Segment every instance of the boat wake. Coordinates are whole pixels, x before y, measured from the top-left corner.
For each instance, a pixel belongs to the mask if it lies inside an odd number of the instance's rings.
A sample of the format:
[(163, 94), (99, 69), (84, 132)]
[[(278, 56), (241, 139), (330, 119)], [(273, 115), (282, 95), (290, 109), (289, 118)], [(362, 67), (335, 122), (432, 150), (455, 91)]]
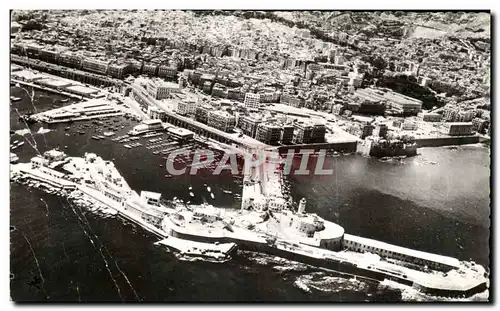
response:
[(37, 134), (43, 134), (53, 131), (50, 129), (45, 129), (42, 127), (41, 126), (37, 132)]
[(22, 136), (26, 135), (30, 133), (30, 130), (28, 129), (22, 129), (20, 130), (16, 130), (15, 133), (17, 135)]

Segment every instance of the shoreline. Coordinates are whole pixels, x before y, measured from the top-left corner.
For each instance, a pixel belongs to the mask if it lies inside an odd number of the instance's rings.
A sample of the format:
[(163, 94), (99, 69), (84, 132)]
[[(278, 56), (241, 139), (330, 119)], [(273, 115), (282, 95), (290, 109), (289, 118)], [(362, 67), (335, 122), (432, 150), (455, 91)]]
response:
[(47, 87), (43, 86), (33, 83), (15, 79), (12, 79), (11, 77), (10, 81), (15, 83), (19, 83), (21, 85), (29, 86), (49, 92), (77, 99), (82, 100), (80, 99), (85, 99), (85, 97), (62, 91)]

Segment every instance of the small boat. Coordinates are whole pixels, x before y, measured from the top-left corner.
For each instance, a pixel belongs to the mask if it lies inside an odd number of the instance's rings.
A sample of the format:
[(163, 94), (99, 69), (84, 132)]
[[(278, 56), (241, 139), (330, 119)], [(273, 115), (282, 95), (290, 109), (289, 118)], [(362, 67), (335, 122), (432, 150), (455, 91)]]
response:
[(10, 153), (10, 163), (15, 163), (19, 160), (18, 156), (14, 153)]
[(62, 100), (59, 102), (65, 103), (69, 101), (69, 98), (67, 98)]
[(97, 136), (91, 136), (92, 139), (98, 140), (101, 139)]
[(127, 144), (126, 144), (123, 146), (129, 149), (133, 148), (129, 145)]
[(85, 134), (85, 131), (79, 131), (77, 132), (81, 135)]
[(213, 193), (209, 193), (211, 194), (211, 198), (214, 199), (215, 199), (214, 194)]
[(101, 139), (105, 139), (105, 137), (101, 135), (96, 136)]
[(12, 96), (10, 96), (10, 100), (13, 102), (16, 102), (21, 100), (23, 98)]
[(190, 185), (189, 190), (192, 190), (192, 186), (191, 187)]
[(208, 187), (206, 188), (208, 192), (211, 192), (211, 190), (210, 186), (206, 186)]
[(16, 83), (15, 85), (16, 87), (20, 87), (20, 83)]
[(192, 192), (189, 193), (191, 197), (194, 197), (194, 193)]
[(232, 194), (232, 191), (230, 190), (221, 190), (225, 193), (228, 194)]
[(72, 127), (69, 126), (65, 128), (66, 131), (70, 129)]

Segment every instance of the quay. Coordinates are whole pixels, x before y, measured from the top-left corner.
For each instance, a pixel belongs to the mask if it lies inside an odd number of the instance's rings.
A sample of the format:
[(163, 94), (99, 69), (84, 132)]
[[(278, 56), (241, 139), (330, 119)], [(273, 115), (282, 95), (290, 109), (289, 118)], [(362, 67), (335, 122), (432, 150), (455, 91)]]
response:
[(39, 89), (57, 94), (62, 95), (76, 99), (82, 100), (82, 96), (81, 96), (67, 92), (48, 87), (42, 86), (34, 83), (16, 79), (12, 79), (10, 80), (14, 83), (18, 83), (21, 85), (33, 87)]
[(30, 117), (32, 120), (45, 122), (50, 124), (55, 123), (61, 123), (104, 118), (118, 116), (126, 114), (116, 105), (112, 105), (111, 102), (103, 99), (93, 99), (85, 102), (70, 105), (40, 113), (35, 114)]

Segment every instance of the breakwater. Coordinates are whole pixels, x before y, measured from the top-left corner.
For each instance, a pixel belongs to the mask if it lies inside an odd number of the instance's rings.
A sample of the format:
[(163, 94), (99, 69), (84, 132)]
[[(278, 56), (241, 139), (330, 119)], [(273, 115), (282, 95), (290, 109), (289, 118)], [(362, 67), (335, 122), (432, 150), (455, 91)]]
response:
[(474, 144), (482, 142), (489, 140), (480, 136), (475, 135), (473, 136), (467, 136), (445, 137), (440, 137), (420, 138), (414, 139), (418, 147), (437, 147), (444, 146), (457, 145)]
[[(293, 150), (297, 153), (305, 149), (309, 150), (313, 150), (316, 152), (321, 150), (334, 151), (345, 153), (349, 153), (356, 152), (357, 146), (357, 141), (347, 141), (331, 143), (324, 143), (306, 144), (296, 145), (280, 146), (275, 148), (280, 154), (289, 152), (287, 150)], [(272, 149), (274, 148), (269, 148)]]

